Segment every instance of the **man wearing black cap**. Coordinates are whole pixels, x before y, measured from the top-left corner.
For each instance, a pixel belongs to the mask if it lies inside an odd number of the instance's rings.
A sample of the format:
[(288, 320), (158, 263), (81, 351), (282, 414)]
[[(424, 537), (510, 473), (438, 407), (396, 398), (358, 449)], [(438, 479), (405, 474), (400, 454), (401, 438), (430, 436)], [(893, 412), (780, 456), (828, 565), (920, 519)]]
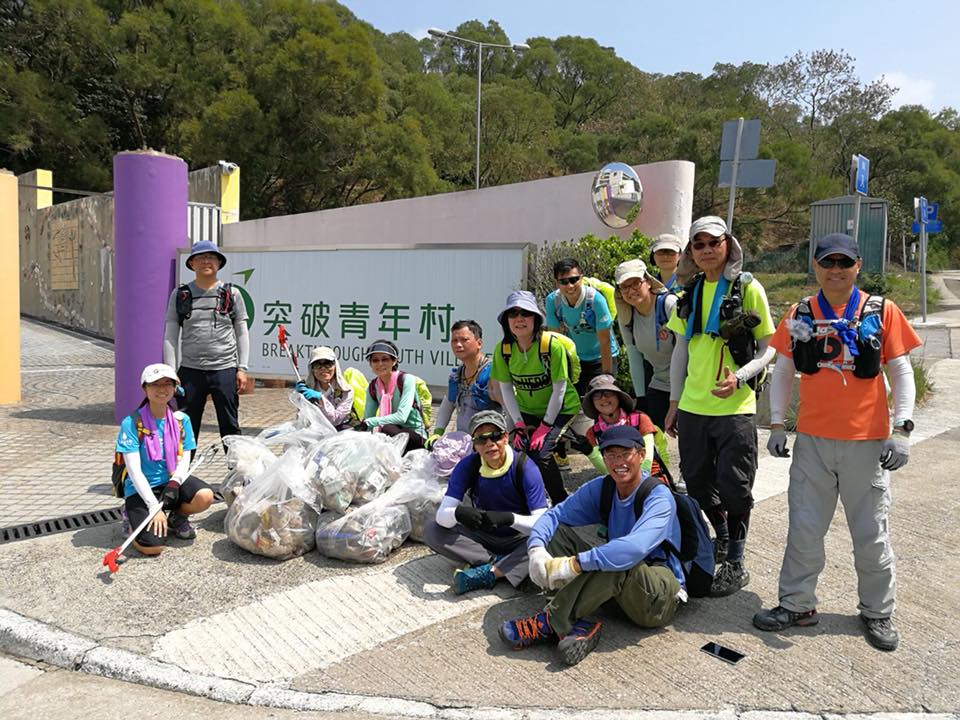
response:
[[(455, 561), (468, 563), (469, 567), (455, 570), (453, 589), (458, 594), (477, 589), (492, 588), (500, 577), (505, 577), (515, 587), (520, 585), (528, 575), (527, 539), (535, 522), (547, 509), (546, 493), (539, 469), (531, 459), (511, 447), (505, 418), (498, 411), (482, 410), (473, 415), (469, 427), (475, 452), (462, 459), (454, 469), (434, 522), (426, 524), (424, 542), (436, 552)], [(463, 502), (468, 494), (471, 502)]]
[[(634, 501), (645, 481), (643, 437), (631, 425), (607, 428), (600, 440), (600, 447), (615, 487), (608, 516), (602, 514), (604, 477), (589, 481), (560, 504), (547, 511), (535, 524), (528, 543), (531, 579), (545, 589), (559, 591), (540, 614), (504, 622), (499, 631), (503, 641), (517, 650), (542, 641), (557, 641), (561, 658), (567, 665), (577, 664), (598, 645), (602, 623), (588, 616), (613, 599), (631, 621), (642, 628), (662, 627), (671, 621), (681, 601), (686, 601), (685, 578), (680, 562), (665, 546), (679, 547), (681, 533), (674, 497), (667, 486), (659, 482), (651, 483), (638, 518)], [(584, 539), (574, 528), (596, 524), (605, 525), (607, 542), (595, 546)]]
[[(855, 283), (862, 264), (856, 240), (839, 232), (818, 240), (814, 267), (820, 291), (793, 306), (778, 327), (770, 344), (779, 354), (771, 387), (771, 434), (767, 449), (776, 457), (789, 457), (783, 419), (789, 402), (794, 373), (800, 371), (800, 404), (788, 494), (789, 529), (779, 583), (779, 605), (755, 614), (753, 624), (761, 630), (779, 631), (791, 626), (808, 626), (818, 623), (816, 588), (818, 577), (825, 564), (824, 538), (841, 498), (852, 540), (857, 574), (860, 618), (867, 640), (878, 649), (891, 651), (897, 648), (900, 636), (892, 620), (895, 607), (895, 562), (888, 531), (890, 471), (899, 469), (908, 461), (915, 388), (909, 352), (922, 342), (893, 301), (859, 291)], [(893, 395), (893, 434), (881, 366), (885, 364)]]
[(180, 359), (178, 374), (185, 392), (182, 407), (190, 418), (195, 435), (199, 435), (207, 394), (213, 398), (221, 437), (241, 433), (238, 416), (239, 392), (245, 385), (249, 353), (249, 341), (246, 308), (238, 290), (231, 285), (222, 283), (216, 275), (226, 263), (226, 257), (210, 241), (202, 241), (193, 245), (185, 265), (196, 274), (194, 280), (175, 289), (170, 297), (166, 314), (163, 348), (164, 363), (177, 368), (178, 346)]

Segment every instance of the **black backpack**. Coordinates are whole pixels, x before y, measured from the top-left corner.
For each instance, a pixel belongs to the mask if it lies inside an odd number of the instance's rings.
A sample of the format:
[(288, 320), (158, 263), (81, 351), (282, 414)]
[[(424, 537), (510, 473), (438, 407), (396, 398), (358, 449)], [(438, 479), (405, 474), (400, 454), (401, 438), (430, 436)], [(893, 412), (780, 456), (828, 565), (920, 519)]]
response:
[[(514, 473), (513, 482), (514, 488), (518, 495), (521, 499), (525, 510), (522, 514), (529, 515), (530, 511), (523, 483), (524, 471), (524, 467), (527, 460), (527, 456), (523, 451), (515, 452), (514, 463)], [(470, 472), (471, 484), (467, 491), (470, 493), (472, 500), (476, 501), (478, 489), (477, 486), (479, 481), (481, 464), (481, 458), (479, 453), (474, 453), (469, 460), (468, 472)]]
[[(687, 592), (690, 597), (706, 597), (709, 593), (715, 570), (714, 549), (706, 521), (696, 500), (686, 495), (676, 493), (670, 490), (675, 500), (681, 533), (681, 541), (679, 549), (668, 541), (663, 542), (665, 549), (678, 558), (684, 570)], [(604, 523), (609, 519), (616, 487), (612, 476), (608, 475), (603, 478), (601, 491), (600, 510)], [(659, 478), (650, 476), (644, 480), (636, 492), (634, 499), (634, 511), (637, 518), (641, 517), (646, 498), (657, 485), (664, 483)], [(605, 524), (602, 532), (606, 533)]]
[[(180, 326), (182, 327), (184, 320), (192, 317), (193, 297), (188, 284), (177, 287), (175, 304)], [(232, 322), (236, 320), (236, 308), (233, 300), (231, 283), (222, 283), (217, 290), (217, 299), (216, 312), (222, 315), (229, 315)]]

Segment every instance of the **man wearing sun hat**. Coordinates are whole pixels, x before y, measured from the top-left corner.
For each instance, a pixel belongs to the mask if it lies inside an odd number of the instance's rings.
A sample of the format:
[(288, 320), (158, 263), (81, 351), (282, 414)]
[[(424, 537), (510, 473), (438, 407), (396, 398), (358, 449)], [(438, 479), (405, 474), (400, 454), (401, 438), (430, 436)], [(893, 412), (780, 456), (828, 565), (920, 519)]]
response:
[(207, 394), (213, 398), (221, 437), (241, 433), (238, 416), (239, 391), (245, 386), (249, 352), (246, 306), (237, 288), (219, 281), (218, 272), (226, 263), (226, 258), (212, 242), (201, 241), (193, 245), (185, 266), (194, 272), (195, 279), (175, 289), (170, 297), (166, 314), (163, 348), (164, 363), (177, 368), (185, 394), (181, 406), (190, 417), (195, 434), (199, 435)]
[[(818, 623), (816, 585), (825, 562), (824, 537), (834, 517), (838, 498), (842, 501), (851, 537), (858, 580), (859, 618), (869, 644), (889, 652), (898, 647), (899, 634), (893, 622), (896, 586), (895, 560), (889, 536), (890, 474), (907, 463), (915, 393), (914, 376), (908, 353), (922, 342), (893, 301), (861, 291), (855, 285), (862, 263), (857, 242), (847, 234), (837, 233), (823, 237), (816, 244), (814, 271), (821, 290), (791, 307), (770, 342), (779, 354), (770, 391), (771, 417), (770, 454), (779, 457), (789, 456), (783, 422), (795, 373), (800, 372), (800, 404), (788, 492), (789, 528), (779, 582), (779, 605), (757, 613), (752, 620), (760, 630), (780, 631), (792, 626), (808, 626)], [(892, 388), (893, 433), (882, 365)]]

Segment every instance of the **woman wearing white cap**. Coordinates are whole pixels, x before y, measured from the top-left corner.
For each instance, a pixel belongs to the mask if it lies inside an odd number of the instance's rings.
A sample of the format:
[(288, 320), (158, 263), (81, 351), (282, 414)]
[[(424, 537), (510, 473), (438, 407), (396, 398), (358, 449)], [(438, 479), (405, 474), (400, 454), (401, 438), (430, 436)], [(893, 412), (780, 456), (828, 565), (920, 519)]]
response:
[(319, 346), (312, 349), (309, 363), (310, 373), (307, 379), (296, 384), (295, 389), (308, 400), (317, 405), (334, 427), (340, 430), (350, 427), (351, 413), (353, 409), (354, 389), (344, 378), (334, 351), (331, 347)]
[(677, 276), (677, 271), (680, 258), (684, 248), (684, 244), (678, 236), (671, 234), (661, 234), (656, 237), (651, 247), (650, 262), (658, 269), (652, 274), (660, 280), (667, 289), (679, 289), (679, 284)]
[(147, 397), (139, 409), (122, 421), (116, 444), (116, 452), (123, 455), (126, 472), (123, 488), (125, 532), (129, 532), (127, 525), (137, 527), (162, 504), (163, 510), (156, 513), (148, 526), (133, 542), (133, 546), (144, 555), (158, 555), (162, 552), (169, 532), (182, 539), (191, 539), (197, 536), (188, 519), (189, 515), (207, 510), (213, 500), (213, 492), (209, 485), (188, 474), (190, 451), (197, 448), (190, 419), (186, 413), (174, 411), (172, 405), (179, 379), (172, 367), (159, 363), (147, 366), (142, 372), (141, 383)]
[[(657, 426), (663, 429), (670, 402), (670, 365), (675, 341), (674, 334), (665, 327), (677, 303), (677, 296), (667, 290), (661, 282), (651, 275), (642, 259), (634, 259), (622, 263), (615, 269), (615, 282), (617, 286), (617, 317), (626, 348), (634, 391), (643, 409)], [(648, 384), (645, 377), (644, 360), (651, 365), (653, 375)]]

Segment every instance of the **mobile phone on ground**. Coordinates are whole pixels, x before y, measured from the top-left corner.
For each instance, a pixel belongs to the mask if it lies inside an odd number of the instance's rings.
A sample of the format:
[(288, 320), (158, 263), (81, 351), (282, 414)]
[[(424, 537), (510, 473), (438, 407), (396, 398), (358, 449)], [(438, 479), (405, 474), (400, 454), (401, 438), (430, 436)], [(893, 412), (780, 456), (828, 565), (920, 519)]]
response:
[(715, 642), (708, 642), (701, 647), (701, 650), (719, 659), (731, 664), (735, 664), (745, 658), (744, 654), (723, 646)]

